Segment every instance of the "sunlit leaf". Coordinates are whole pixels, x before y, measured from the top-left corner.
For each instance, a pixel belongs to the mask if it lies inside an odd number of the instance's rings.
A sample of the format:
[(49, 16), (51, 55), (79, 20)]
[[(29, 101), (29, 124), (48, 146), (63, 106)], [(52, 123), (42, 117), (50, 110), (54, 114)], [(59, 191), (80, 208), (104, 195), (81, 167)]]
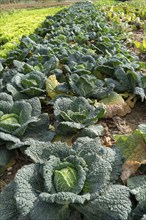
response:
[(51, 75), (51, 77), (50, 75), (46, 81), (46, 90), (49, 97), (54, 98), (57, 94), (55, 88), (56, 90), (56, 88), (59, 84), (59, 82), (57, 80), (55, 75)]
[(143, 39), (143, 48), (146, 49), (146, 39)]
[(141, 45), (141, 43), (137, 41), (135, 41), (133, 42), (136, 48), (139, 49), (140, 49)]

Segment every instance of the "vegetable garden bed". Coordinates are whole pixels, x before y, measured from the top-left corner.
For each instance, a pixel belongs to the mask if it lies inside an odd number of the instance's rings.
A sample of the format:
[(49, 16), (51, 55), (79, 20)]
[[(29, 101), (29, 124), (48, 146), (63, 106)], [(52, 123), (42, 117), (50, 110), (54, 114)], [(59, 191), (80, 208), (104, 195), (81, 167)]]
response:
[(25, 10), (27, 9), (18, 10), (2, 11), (0, 15), (0, 57), (1, 57), (5, 58), (7, 53), (11, 50), (15, 48), (19, 42), (20, 38), (24, 35), (28, 35), (34, 32), (37, 27), (41, 26), (41, 24), (48, 15), (52, 16), (53, 15), (57, 12), (64, 8), (62, 7), (53, 7), (51, 8), (33, 9)]
[[(3, 181), (9, 182), (5, 174), (11, 171), (11, 165), (15, 170), (19, 169), (12, 181), (1, 191), (0, 214), (2, 220), (16, 219), (31, 220), (57, 220), (70, 220), (74, 219), (83, 220), (99, 219), (104, 220), (141, 220), (146, 218), (146, 198), (145, 194), (146, 176), (145, 164), (146, 154), (146, 121), (144, 112), (146, 108), (143, 103), (145, 99), (146, 85), (146, 77), (141, 68), (141, 64), (136, 56), (130, 53), (124, 45), (126, 40), (123, 36), (123, 30), (115, 27), (108, 23), (103, 13), (90, 3), (77, 3), (70, 7), (65, 9), (52, 16), (48, 16), (41, 27), (38, 27), (34, 33), (27, 36), (23, 36), (18, 47), (8, 53), (6, 59), (2, 59), (0, 63), (0, 145), (0, 167)], [(131, 125), (133, 118), (138, 116), (138, 110), (142, 113), (139, 118), (138, 128)]]

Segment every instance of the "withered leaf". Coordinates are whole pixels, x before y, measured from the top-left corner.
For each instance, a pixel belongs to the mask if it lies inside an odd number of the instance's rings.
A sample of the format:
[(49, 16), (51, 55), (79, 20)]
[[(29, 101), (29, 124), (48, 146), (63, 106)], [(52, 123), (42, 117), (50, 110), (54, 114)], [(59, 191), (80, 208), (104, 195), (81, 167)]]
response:
[(117, 115), (118, 116), (122, 116), (126, 115), (126, 114), (131, 112), (131, 108), (129, 106), (125, 101), (121, 95), (115, 92), (112, 92), (109, 96), (101, 100), (100, 103), (102, 103), (105, 110), (105, 114), (104, 117), (107, 118), (112, 118), (112, 117)]
[(137, 170), (141, 165), (142, 164), (146, 164), (146, 144), (142, 133), (138, 130), (136, 130), (130, 135), (118, 135), (114, 136), (114, 138), (116, 141), (116, 147), (119, 148), (121, 152), (124, 159), (124, 165), (123, 163), (122, 169), (121, 178), (124, 183), (126, 183), (127, 179), (132, 175), (134, 175)]

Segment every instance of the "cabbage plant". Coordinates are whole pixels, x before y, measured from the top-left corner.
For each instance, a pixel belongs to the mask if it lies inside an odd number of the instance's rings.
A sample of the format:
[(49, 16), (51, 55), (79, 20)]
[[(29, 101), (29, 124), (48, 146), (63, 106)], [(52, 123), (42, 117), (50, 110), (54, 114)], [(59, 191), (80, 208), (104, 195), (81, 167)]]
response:
[(8, 148), (10, 150), (23, 146), (23, 141), (32, 138), (42, 140), (46, 140), (50, 140), (50, 138), (48, 128), (48, 123), (49, 123), (47, 114), (41, 114), (41, 104), (38, 98), (37, 97), (27, 100), (14, 101), (12, 96), (6, 93), (1, 93), (0, 96), (0, 165), (2, 166), (6, 164), (9, 160), (10, 158), (10, 153), (7, 152)]
[(42, 95), (45, 91), (44, 89), (45, 87), (45, 75), (42, 73), (38, 71), (34, 71), (24, 75), (25, 74), (18, 73), (12, 77), (11, 82), (6, 85), (8, 91), (12, 94), (15, 99), (27, 98), (31, 98), (33, 97)]
[[(3, 137), (3, 133), (8, 134), (14, 135), (18, 137), (23, 135), (29, 124), (38, 120), (38, 116), (40, 115), (41, 111), (41, 106), (38, 98), (36, 98), (29, 100), (13, 101), (13, 100), (12, 96), (6, 93), (1, 93), (0, 96), (0, 130), (1, 134), (0, 136), (1, 140)], [(36, 106), (36, 110), (35, 108)]]
[(99, 100), (108, 96), (112, 91), (114, 87), (112, 83), (110, 84), (109, 82), (109, 85), (107, 84), (103, 81), (96, 78), (95, 76), (91, 75), (84, 74), (80, 76), (76, 74), (71, 74), (73, 75), (69, 76), (69, 84), (74, 94), (78, 96), (82, 96), (88, 98), (96, 98)]
[(103, 147), (100, 143), (99, 139), (79, 138), (70, 149), (65, 143), (58, 142), (54, 143), (48, 142), (40, 142), (32, 141), (30, 147), (24, 152), (34, 160), (35, 164), (26, 165), (18, 171), (14, 180), (5, 188), (1, 194), (0, 214), (3, 220), (13, 219), (42, 220), (61, 220), (78, 219), (95, 220), (99, 219), (106, 220), (127, 220), (129, 214), (131, 210), (131, 203), (129, 197), (129, 191), (127, 187), (116, 184), (118, 176), (118, 171), (121, 166), (121, 162), (120, 155), (113, 149)]
[(74, 73), (79, 75), (86, 74), (91, 74), (92, 71), (96, 64), (96, 60), (95, 60), (94, 56), (87, 54), (81, 53), (80, 51), (76, 51), (78, 52), (75, 52), (67, 57), (67, 65), (69, 73)]
[(95, 124), (98, 120), (98, 119), (102, 117), (104, 113), (104, 109), (103, 109), (102, 105), (96, 108), (93, 106), (89, 104), (88, 100), (83, 97), (61, 97), (57, 99), (54, 104), (54, 111), (55, 117), (57, 121), (57, 131), (60, 133), (65, 134), (74, 133), (80, 130), (85, 127)]

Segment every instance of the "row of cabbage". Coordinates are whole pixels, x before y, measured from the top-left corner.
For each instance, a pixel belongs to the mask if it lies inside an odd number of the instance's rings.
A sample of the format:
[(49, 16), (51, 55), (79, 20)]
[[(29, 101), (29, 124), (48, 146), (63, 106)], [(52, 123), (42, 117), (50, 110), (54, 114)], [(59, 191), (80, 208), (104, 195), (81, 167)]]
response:
[[(103, 147), (99, 138), (103, 131), (103, 127), (97, 123), (102, 118), (111, 117), (115, 115), (124, 115), (130, 112), (133, 103), (125, 100), (120, 93), (124, 93), (124, 96), (138, 97), (143, 101), (145, 97), (145, 77), (140, 71), (138, 62), (135, 56), (129, 53), (122, 44), (121, 33), (108, 25), (102, 13), (91, 3), (77, 3), (72, 6), (63, 10), (52, 17), (48, 16), (41, 27), (36, 30), (34, 34), (22, 38), (19, 46), (8, 54), (6, 60), (1, 60), (0, 67), (1, 74), (0, 85), (0, 161), (1, 172), (8, 162), (21, 151), (31, 158), (34, 163), (25, 166), (18, 171), (15, 178), (1, 193), (0, 208), (0, 219), (5, 220), (57, 220), (81, 219), (124, 220), (145, 219), (145, 205), (146, 201), (145, 190), (145, 175), (141, 177), (132, 177), (127, 180), (127, 186), (121, 185), (119, 178), (122, 169), (123, 159), (118, 144), (110, 148)], [(145, 126), (143, 125), (137, 132), (145, 139)], [(67, 136), (71, 141), (70, 145), (56, 140), (66, 140)], [(141, 178), (140, 185), (138, 179)]]

